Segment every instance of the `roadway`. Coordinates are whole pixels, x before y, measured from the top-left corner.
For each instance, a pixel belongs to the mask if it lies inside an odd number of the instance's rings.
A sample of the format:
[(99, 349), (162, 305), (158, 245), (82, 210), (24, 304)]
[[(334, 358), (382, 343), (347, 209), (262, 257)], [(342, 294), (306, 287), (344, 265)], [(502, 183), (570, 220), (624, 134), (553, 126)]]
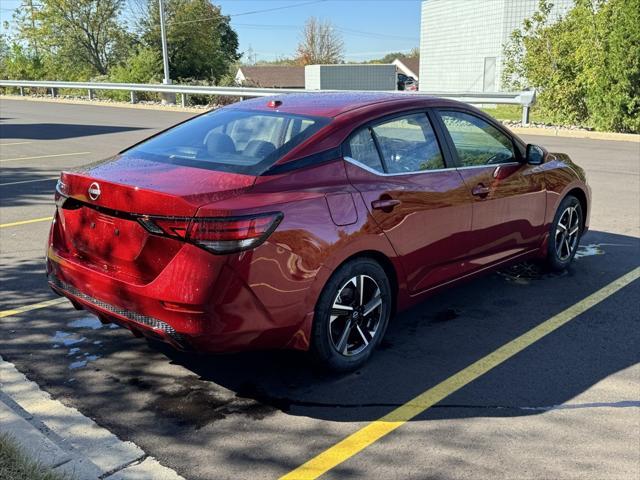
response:
[[(321, 478), (608, 478), (637, 478), (640, 474), (640, 281), (598, 295), (599, 303), (583, 311), (573, 308), (586, 298), (638, 267), (640, 256), (640, 143), (551, 137), (524, 137), (553, 151), (564, 151), (586, 169), (593, 192), (591, 231), (583, 238), (579, 257), (567, 273), (547, 274), (531, 265), (519, 265), (450, 290), (400, 315), (390, 326), (384, 344), (364, 369), (345, 376), (329, 376), (313, 370), (302, 353), (290, 352), (263, 352), (201, 357), (147, 344), (123, 329), (105, 327), (86, 313), (76, 311), (66, 302), (29, 309), (54, 297), (45, 282), (43, 261), (48, 222), (53, 210), (52, 193), (58, 171), (102, 159), (145, 137), (193, 115), (189, 113), (0, 99), (0, 354), (57, 399), (76, 408), (124, 440), (130, 440), (188, 479), (279, 478), (326, 451), (333, 452), (323, 465), (336, 464)], [(483, 374), (466, 378), (467, 383), (365, 448), (335, 453), (333, 445), (493, 352), (571, 308), (567, 323), (527, 346)]]

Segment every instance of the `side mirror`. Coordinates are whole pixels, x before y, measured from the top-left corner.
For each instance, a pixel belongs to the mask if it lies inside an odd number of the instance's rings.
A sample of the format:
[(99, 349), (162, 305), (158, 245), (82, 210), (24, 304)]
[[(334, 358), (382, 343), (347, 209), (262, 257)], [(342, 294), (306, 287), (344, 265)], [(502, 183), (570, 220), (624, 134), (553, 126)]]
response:
[(544, 161), (545, 156), (546, 152), (543, 148), (537, 145), (533, 144), (527, 144), (526, 149), (526, 162), (531, 165), (541, 165)]

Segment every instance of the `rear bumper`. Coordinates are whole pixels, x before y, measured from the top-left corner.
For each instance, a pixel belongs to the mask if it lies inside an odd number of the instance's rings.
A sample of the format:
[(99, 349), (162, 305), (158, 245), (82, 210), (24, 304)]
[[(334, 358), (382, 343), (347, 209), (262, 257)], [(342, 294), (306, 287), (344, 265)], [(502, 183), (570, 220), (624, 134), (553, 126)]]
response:
[(257, 349), (289, 348), (306, 349), (309, 343), (300, 340), (300, 323), (282, 316), (276, 316), (252, 290), (240, 273), (244, 269), (228, 266), (225, 257), (216, 257), (194, 246), (186, 244), (155, 280), (145, 285), (128, 283), (66, 256), (59, 255), (53, 246), (49, 248), (47, 259), (47, 274), (50, 287), (58, 294), (69, 298), (76, 308), (82, 308), (96, 315), (105, 323), (116, 323), (129, 329), (136, 335), (163, 341), (180, 350), (218, 353)]
[(73, 286), (62, 281), (50, 274), (48, 278), (50, 287), (59, 295), (67, 297), (76, 307), (85, 309), (95, 314), (105, 323), (117, 323), (130, 329), (135, 334), (144, 335), (151, 338), (158, 339), (170, 344), (175, 348), (181, 350), (190, 350), (189, 341), (169, 324), (155, 318), (124, 309), (107, 303), (82, 292)]

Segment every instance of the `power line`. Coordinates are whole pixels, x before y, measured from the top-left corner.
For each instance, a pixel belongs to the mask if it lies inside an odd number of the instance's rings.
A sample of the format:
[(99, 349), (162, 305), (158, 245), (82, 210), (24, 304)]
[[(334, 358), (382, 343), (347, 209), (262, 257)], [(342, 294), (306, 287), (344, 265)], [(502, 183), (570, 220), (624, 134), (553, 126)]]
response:
[(385, 34), (377, 32), (369, 32), (357, 30), (350, 29), (341, 27), (335, 27), (335, 29), (340, 31), (344, 33), (350, 33), (350, 34), (363, 36), (371, 38), (381, 38), (381, 37), (398, 39), (403, 40), (417, 41), (420, 38), (416, 37), (408, 37), (395, 35)]
[(227, 15), (230, 17), (242, 16), (254, 14), (258, 13), (262, 13), (280, 10), (298, 7), (301, 6), (313, 4), (320, 3), (327, 1), (328, 0), (314, 0), (285, 6), (275, 7), (265, 9), (257, 10)]
[(299, 25), (288, 25), (276, 24), (278, 25), (270, 24), (254, 24), (238, 23), (234, 23), (233, 26), (235, 27), (239, 27), (268, 30), (273, 30), (298, 29), (302, 27)]
[[(376, 32), (370, 32), (357, 30), (336, 26), (332, 27), (337, 31), (346, 35), (363, 36), (367, 38), (387, 38), (411, 41), (419, 41), (419, 37), (411, 37), (388, 34)], [(295, 29), (297, 30), (302, 27), (299, 25), (292, 25), (254, 24), (234, 23), (232, 26), (252, 29), (273, 30)]]
[[(419, 37), (411, 37), (388, 34), (376, 32), (370, 32), (350, 29), (337, 26), (332, 27), (341, 33), (348, 36), (352, 35), (361, 36), (368, 38), (386, 38), (411, 41), (419, 41)], [(233, 23), (232, 26), (259, 30), (298, 30), (302, 27), (301, 25), (273, 24), (261, 24), (239, 23)], [(193, 20), (181, 22), (170, 22), (173, 24), (192, 23), (210, 20), (210, 18), (202, 18)], [(214, 19), (219, 17), (210, 17)]]
[[(298, 7), (306, 5), (315, 4), (325, 2), (328, 0), (313, 0), (310, 1), (289, 5), (277, 7), (273, 7), (268, 9), (255, 10), (233, 14), (224, 15), (222, 16), (233, 17), (249, 15), (259, 13), (263, 13), (280, 10)], [(219, 18), (219, 16), (214, 16), (210, 17), (204, 17), (199, 19), (182, 21), (177, 22), (175, 21), (169, 22), (173, 25), (196, 23), (210, 20)]]
[(365, 55), (375, 55), (382, 54), (395, 53), (399, 52), (402, 53), (407, 53), (411, 52), (412, 48), (407, 48), (405, 49), (400, 49), (395, 52), (389, 52), (389, 50), (374, 51), (362, 52), (357, 52), (347, 53), (346, 52), (345, 57), (349, 57)]

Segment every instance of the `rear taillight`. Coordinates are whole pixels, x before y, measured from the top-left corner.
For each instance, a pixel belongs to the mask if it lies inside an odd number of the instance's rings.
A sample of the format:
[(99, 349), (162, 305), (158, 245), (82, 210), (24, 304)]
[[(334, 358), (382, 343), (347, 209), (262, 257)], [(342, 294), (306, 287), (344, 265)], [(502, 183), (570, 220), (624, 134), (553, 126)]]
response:
[(190, 219), (182, 218), (141, 217), (137, 220), (149, 232), (182, 239), (200, 246), (214, 253), (223, 254), (236, 252), (254, 248), (266, 240), (282, 220), (283, 214), (279, 212), (238, 217), (220, 218), (194, 218)]

